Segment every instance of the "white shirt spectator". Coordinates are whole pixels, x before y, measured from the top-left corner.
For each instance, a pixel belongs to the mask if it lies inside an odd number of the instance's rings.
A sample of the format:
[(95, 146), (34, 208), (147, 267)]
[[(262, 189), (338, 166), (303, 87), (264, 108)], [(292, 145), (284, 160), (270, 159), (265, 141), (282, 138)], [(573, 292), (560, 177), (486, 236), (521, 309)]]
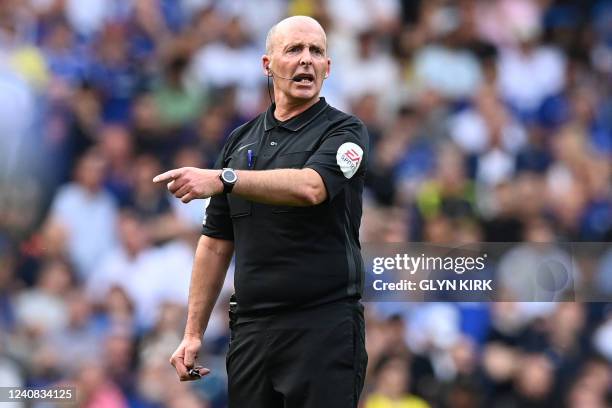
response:
[(522, 40), (533, 39), (541, 32), (542, 10), (538, 3), (531, 0), (498, 0), (494, 1), (482, 1), (476, 2), (475, 7), (476, 17), (474, 20), (479, 36), (485, 40), (494, 44), (498, 47), (509, 46), (513, 46)]
[(424, 87), (436, 90), (445, 96), (452, 98), (462, 98), (470, 96), (474, 94), (481, 82), (482, 76), (479, 64), (474, 55), (465, 50), (456, 50), (437, 45), (431, 45), (424, 48), (418, 52), (415, 58), (414, 66), (416, 78)]
[(284, 18), (287, 12), (287, 2), (282, 0), (260, 0), (256, 1), (248, 0), (233, 0), (231, 1), (217, 2), (216, 6), (221, 15), (225, 16), (229, 19), (235, 17), (239, 17), (243, 27), (255, 41), (256, 46), (263, 50), (265, 46), (265, 40), (268, 30), (275, 24)]
[(81, 276), (86, 277), (92, 272), (99, 261), (117, 242), (115, 225), (117, 216), (117, 206), (112, 196), (103, 189), (92, 195), (77, 183), (70, 183), (60, 188), (52, 203), (51, 216), (67, 227), (69, 235), (68, 244), (69, 255)]
[(479, 157), (477, 167), (476, 177), (478, 181), (488, 186), (494, 186), (509, 179), (513, 176), (515, 169), (515, 163), (514, 156), (498, 148), (494, 148)]
[(381, 22), (386, 22), (396, 19), (402, 9), (399, 0), (327, 0), (327, 9), (334, 23), (333, 26), (342, 31), (357, 32), (365, 31), (375, 28), (379, 28)]
[[(0, 354), (0, 386), (5, 387), (24, 387), (25, 382), (20, 371), (20, 367), (12, 360)], [(26, 406), (24, 402), (16, 402), (12, 403), (3, 401), (2, 406), (6, 408), (21, 408)]]
[(457, 341), (460, 335), (460, 316), (456, 306), (452, 304), (439, 302), (427, 304), (420, 308), (416, 308), (413, 312), (408, 321), (407, 328), (407, 341), (410, 348), (419, 353), (427, 352), (428, 348), (433, 346), (437, 349), (448, 349)]
[(498, 84), (502, 96), (521, 110), (530, 111), (536, 110), (546, 97), (560, 92), (564, 86), (565, 80), (566, 61), (563, 55), (557, 49), (549, 47), (538, 47), (527, 54), (514, 49), (503, 49), (500, 55), (498, 66), (499, 77)]
[(125, 290), (130, 299), (134, 302), (137, 321), (144, 327), (150, 327), (154, 322), (160, 297), (161, 278), (164, 273), (164, 259), (159, 250), (154, 248), (150, 248), (143, 250), (134, 257), (129, 256), (123, 248), (117, 248), (103, 258), (99, 268), (97, 268), (87, 283), (87, 291), (96, 302), (102, 302), (108, 292), (113, 286), (117, 286)]
[(33, 289), (20, 294), (15, 301), (15, 309), (17, 320), (23, 325), (27, 327), (34, 327), (41, 330), (46, 334), (64, 328), (67, 322), (67, 307), (65, 303), (62, 299), (39, 290)]
[(239, 48), (233, 48), (223, 42), (216, 42), (203, 47), (195, 54), (193, 62), (193, 75), (202, 86), (207, 87), (221, 88), (231, 86), (238, 86), (237, 102), (242, 112), (252, 111), (258, 100), (261, 85), (265, 80), (261, 66), (261, 51), (250, 45), (245, 45)]
[(87, 291), (96, 302), (101, 302), (113, 286), (122, 287), (135, 304), (137, 321), (144, 327), (151, 327), (156, 320), (160, 305), (164, 302), (169, 302), (186, 306), (188, 298), (190, 279), (194, 256), (194, 248), (185, 241), (176, 240), (170, 242), (159, 248), (146, 248), (134, 257), (129, 256), (123, 248), (117, 248), (106, 256), (87, 284)]
[(133, 0), (89, 0), (85, 1), (79, 0), (66, 0), (65, 11), (66, 17), (75, 31), (83, 35), (89, 36), (101, 30), (104, 25), (107, 21), (120, 16), (126, 17), (132, 9), (133, 4)]
[(205, 217), (206, 209), (210, 201), (210, 198), (205, 199), (193, 200), (188, 203), (183, 203), (172, 196), (169, 197), (173, 198), (169, 200), (172, 206), (174, 212), (179, 220), (189, 227), (200, 230), (205, 221)]
[(19, 166), (27, 166), (28, 159), (34, 155), (34, 151), (23, 152), (23, 148), (29, 145), (28, 141), (32, 137), (28, 134), (32, 129), (35, 108), (34, 103), (34, 95), (26, 82), (15, 72), (6, 66), (4, 61), (0, 61), (0, 135), (0, 163), (2, 163), (0, 174), (7, 176), (20, 173)]
[(190, 280), (194, 257), (195, 248), (184, 240), (174, 240), (159, 248), (160, 255), (163, 262), (162, 274), (159, 277), (159, 292), (160, 300), (186, 306), (189, 292)]
[[(467, 109), (456, 114), (449, 119), (449, 132), (453, 140), (465, 153), (476, 154), (482, 153), (487, 150), (490, 146), (491, 137), (490, 132), (485, 121), (478, 111), (474, 109)], [(502, 144), (505, 151), (512, 153), (516, 153), (523, 147), (527, 140), (527, 135), (525, 130), (521, 124), (515, 121), (511, 121), (502, 129)]]
[(343, 89), (351, 99), (359, 97), (369, 93), (374, 93), (382, 97), (388, 96), (390, 91), (396, 89), (399, 81), (399, 70), (397, 64), (390, 56), (382, 53), (367, 59), (357, 59), (348, 62), (342, 66), (340, 75), (343, 81)]
[(344, 96), (351, 101), (359, 98), (367, 94), (375, 94), (380, 102), (381, 115), (394, 109), (400, 99), (401, 81), (398, 64), (390, 55), (381, 50), (375, 49), (378, 45), (373, 45), (370, 55), (366, 56), (360, 55), (358, 47), (348, 50), (344, 50), (345, 54), (341, 59), (332, 59), (332, 73), (330, 77), (331, 81), (337, 81)]

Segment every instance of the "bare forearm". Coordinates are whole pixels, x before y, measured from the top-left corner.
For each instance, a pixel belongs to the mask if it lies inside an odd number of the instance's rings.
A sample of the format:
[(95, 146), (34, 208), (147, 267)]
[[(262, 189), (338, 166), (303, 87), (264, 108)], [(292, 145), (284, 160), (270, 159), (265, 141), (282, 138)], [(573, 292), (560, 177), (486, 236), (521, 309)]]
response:
[[(327, 192), (322, 178), (315, 170), (308, 168), (302, 169), (282, 169), (255, 171), (236, 170), (238, 178), (231, 194), (236, 194), (249, 200), (266, 204), (296, 206), (311, 206), (321, 203), (327, 199)], [(155, 177), (153, 181), (157, 183), (167, 182), (167, 188), (175, 197), (179, 198), (185, 203), (197, 198), (205, 198), (220, 194), (224, 191), (223, 184), (219, 178), (221, 171), (217, 170), (200, 169), (191, 167), (185, 167), (168, 171)]]
[(319, 204), (326, 199), (326, 191), (322, 180), (318, 173), (311, 169), (279, 169), (275, 170), (253, 171), (236, 171), (238, 179), (232, 193), (252, 201), (274, 205), (307, 206)]
[(187, 323), (185, 330), (185, 336), (201, 337), (207, 326), (209, 319), (222, 287), (233, 252), (233, 242), (202, 236), (199, 240), (195, 255), (191, 279), (189, 294)]

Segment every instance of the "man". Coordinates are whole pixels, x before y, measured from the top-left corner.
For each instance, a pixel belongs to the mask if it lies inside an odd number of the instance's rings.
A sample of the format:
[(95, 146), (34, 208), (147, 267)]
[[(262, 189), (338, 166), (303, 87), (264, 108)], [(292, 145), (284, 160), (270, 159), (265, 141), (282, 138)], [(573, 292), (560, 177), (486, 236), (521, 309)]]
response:
[(358, 238), (362, 206), (362, 193), (368, 146), (366, 127), (357, 119), (333, 108), (318, 96), (324, 80), (329, 75), (331, 62), (326, 53), (326, 36), (321, 26), (311, 17), (295, 16), (283, 20), (269, 31), (262, 63), (264, 74), (273, 79), (275, 103), (264, 113), (234, 131), (228, 140), (213, 170), (186, 168), (171, 170), (155, 178), (154, 182), (168, 182), (168, 189), (185, 203), (197, 198), (211, 197), (203, 232), (196, 251), (189, 297), (188, 319), (183, 340), (170, 359), (182, 381), (192, 380), (208, 373), (208, 369), (194, 367), (203, 334), (235, 249), (235, 307), (230, 306), (231, 343), (227, 358), (230, 408), (295, 408), (356, 407), (363, 384), (367, 357), (365, 350), (363, 308), (359, 302), (363, 284), (363, 267)]

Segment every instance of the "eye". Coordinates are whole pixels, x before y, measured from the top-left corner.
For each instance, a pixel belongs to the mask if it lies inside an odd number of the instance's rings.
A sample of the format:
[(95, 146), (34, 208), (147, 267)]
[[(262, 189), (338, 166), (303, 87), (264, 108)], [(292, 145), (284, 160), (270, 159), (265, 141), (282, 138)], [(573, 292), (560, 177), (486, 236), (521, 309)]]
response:
[(312, 47), (311, 49), (311, 53), (319, 56), (323, 55), (323, 50), (320, 48), (316, 47)]
[(286, 51), (289, 53), (293, 53), (300, 52), (301, 48), (302, 47), (295, 45), (297, 46), (293, 46), (291, 47)]

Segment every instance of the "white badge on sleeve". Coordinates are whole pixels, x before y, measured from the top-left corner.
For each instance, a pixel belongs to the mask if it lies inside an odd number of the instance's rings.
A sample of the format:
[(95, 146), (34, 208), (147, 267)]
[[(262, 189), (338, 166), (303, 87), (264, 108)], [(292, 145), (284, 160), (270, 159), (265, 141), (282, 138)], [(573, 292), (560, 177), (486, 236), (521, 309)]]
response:
[(204, 201), (204, 206), (202, 225), (204, 225), (206, 224), (207, 214), (207, 209), (210, 203), (210, 198), (206, 198)]
[(337, 163), (345, 177), (349, 179), (356, 173), (359, 167), (363, 157), (363, 151), (361, 147), (354, 143), (348, 142), (342, 144), (338, 149), (336, 157)]

